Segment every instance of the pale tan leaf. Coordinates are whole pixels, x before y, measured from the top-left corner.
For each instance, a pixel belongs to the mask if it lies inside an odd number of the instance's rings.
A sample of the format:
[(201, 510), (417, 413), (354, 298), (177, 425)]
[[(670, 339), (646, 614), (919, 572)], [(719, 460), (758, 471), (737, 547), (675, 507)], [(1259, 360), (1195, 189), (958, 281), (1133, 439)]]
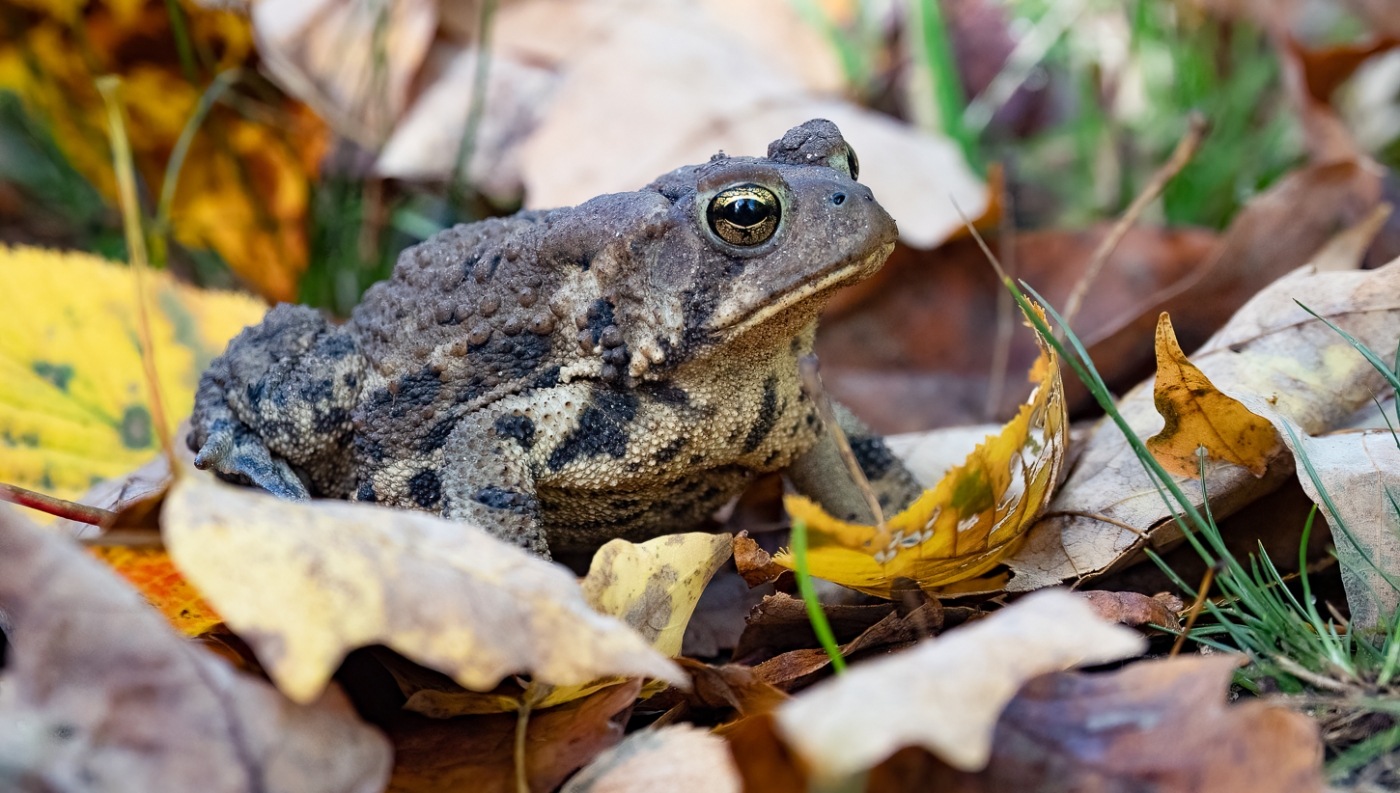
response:
[(664, 790), (691, 793), (740, 793), (743, 789), (742, 781), (732, 759), (726, 741), (708, 731), (687, 724), (679, 724), (656, 729), (645, 729), (633, 734), (617, 746), (601, 754), (566, 784), (560, 793), (650, 793)]
[(588, 608), (575, 579), (567, 570), (500, 541), (471, 526), (425, 514), (336, 501), (294, 503), (253, 491), (185, 478), (171, 490), (161, 521), (172, 560), (234, 630), (247, 640), (278, 687), (296, 702), (314, 700), (349, 649), (384, 644), (418, 663), (443, 672), (467, 688), (487, 692), (509, 674), (527, 674), (542, 684), (573, 685), (612, 675), (639, 676), (684, 683), (686, 676), (633, 630)]
[(986, 619), (949, 632), (902, 653), (857, 665), (845, 674), (807, 690), (776, 710), (778, 731), (818, 778), (840, 778), (872, 767), (903, 746), (921, 746), (956, 768), (973, 771), (987, 764), (998, 714), (1024, 681), (1042, 673), (1133, 656), (1145, 650), (1145, 640), (1134, 631), (1101, 621), (1083, 600), (1066, 592), (1053, 590), (1031, 595)]

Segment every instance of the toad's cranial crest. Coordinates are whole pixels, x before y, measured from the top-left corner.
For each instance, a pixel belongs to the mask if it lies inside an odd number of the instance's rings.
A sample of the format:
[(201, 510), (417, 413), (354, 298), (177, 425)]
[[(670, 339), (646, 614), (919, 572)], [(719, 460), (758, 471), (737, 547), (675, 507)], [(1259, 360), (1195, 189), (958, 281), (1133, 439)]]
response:
[[(696, 527), (761, 473), (786, 469), (795, 486), (840, 516), (871, 519), (800, 385), (796, 360), (811, 350), (818, 314), (835, 289), (873, 274), (894, 248), (896, 225), (857, 177), (856, 155), (832, 123), (816, 119), (787, 132), (762, 158), (724, 157), (674, 170), (637, 192), (604, 195), (572, 208), (529, 212), (452, 228), (402, 253), (391, 278), (370, 288), (349, 322), (336, 326), (308, 307), (281, 305), (236, 338), (202, 377), (188, 441), (200, 466), (288, 498), (335, 497), (424, 510), (467, 521), (541, 554), (584, 554), (614, 536), (635, 540)], [(919, 487), (882, 444), (842, 409), (838, 411), (883, 502), (896, 509), (917, 495)]]

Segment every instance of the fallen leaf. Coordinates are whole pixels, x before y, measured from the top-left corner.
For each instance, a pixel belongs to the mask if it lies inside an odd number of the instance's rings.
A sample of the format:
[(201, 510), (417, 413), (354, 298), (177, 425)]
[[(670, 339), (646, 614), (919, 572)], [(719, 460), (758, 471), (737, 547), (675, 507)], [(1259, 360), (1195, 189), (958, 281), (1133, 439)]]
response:
[(383, 644), (475, 691), (489, 691), (508, 674), (527, 674), (542, 685), (576, 685), (614, 675), (645, 677), (684, 683), (684, 675), (633, 630), (588, 608), (575, 579), (567, 570), (500, 541), (471, 526), (420, 513), (345, 502), (295, 503), (245, 489), (184, 477), (170, 490), (162, 517), (165, 542), (176, 565), (255, 652), (277, 686), (296, 702), (314, 700), (349, 649), (374, 644)]
[[(1295, 298), (1351, 331), (1374, 349), (1395, 349), (1400, 324), (1400, 264), (1394, 263), (1377, 270), (1315, 272), (1305, 267), (1281, 279), (1258, 294), (1190, 359), (1217, 389), (1265, 418), (1284, 417), (1309, 434), (1321, 434), (1343, 422), (1381, 387), (1379, 375), (1340, 337), (1294, 304)], [(1049, 509), (1051, 515), (1033, 526), (1023, 547), (1006, 561), (1015, 573), (1007, 588), (1017, 592), (1055, 585), (1066, 579), (1087, 577), (1131, 563), (1149, 538), (1153, 548), (1170, 548), (1182, 537), (1155, 486), (1142, 468), (1123, 434), (1110, 422), (1101, 422)], [(1293, 477), (1292, 455), (1281, 452), (1262, 479), (1241, 468), (1223, 465), (1206, 473), (1212, 513), (1220, 521)], [(1160, 429), (1163, 421), (1154, 408), (1150, 379), (1119, 400), (1118, 409), (1137, 437), (1148, 437)], [(1201, 483), (1182, 477), (1177, 483), (1199, 508), (1201, 504)]]
[[(388, 789), (389, 793), (517, 793), (514, 758), (517, 718), (513, 713), (467, 716), (441, 720), (402, 711), (386, 718), (381, 724), (395, 747), (394, 770)], [(529, 790), (539, 793), (555, 790), (569, 775), (623, 738), (625, 724), (640, 689), (639, 679), (604, 688), (559, 707), (530, 713), (527, 726), (525, 764)]]
[[(136, 290), (132, 269), (86, 254), (0, 246), (0, 422), (0, 481), (74, 500), (97, 481), (130, 472), (155, 455), (159, 449), (138, 342)], [(192, 407), (196, 384), (204, 368), (244, 326), (258, 322), (266, 309), (261, 302), (240, 294), (197, 290), (178, 283), (166, 273), (154, 273), (148, 283), (151, 335), (166, 418), (172, 431)]]
[[(805, 601), (782, 592), (765, 597), (749, 616), (747, 625), (734, 651), (733, 657), (738, 661), (752, 663), (792, 649), (819, 647), (819, 643), (812, 629)], [(823, 610), (838, 642), (850, 641), (894, 611), (896, 607), (890, 603), (867, 605), (823, 604)]]
[[(906, 647), (914, 642), (928, 638), (940, 632), (944, 626), (945, 611), (937, 600), (931, 600), (905, 615), (892, 612), (850, 641), (843, 644), (838, 648), (841, 655), (849, 660), (855, 660), (877, 652), (885, 653)], [(783, 691), (796, 691), (814, 682), (816, 673), (827, 668), (832, 661), (825, 649), (808, 648), (793, 650), (776, 656), (753, 667), (755, 674), (762, 680)]]
[(736, 646), (744, 631), (748, 614), (761, 603), (762, 599), (776, 591), (773, 585), (761, 585), (752, 589), (737, 572), (726, 565), (711, 581), (704, 591), (687, 625), (680, 655), (696, 658), (713, 659), (723, 655), (728, 656)]
[(341, 134), (371, 149), (383, 144), (407, 105), (410, 85), (432, 43), (438, 27), (439, 2), (432, 0), (354, 2), (350, 0), (284, 0), (275, 3), (251, 2), (250, 18), (264, 69), (285, 91), (311, 106)]
[(638, 631), (656, 650), (669, 657), (679, 655), (686, 625), (706, 585), (717, 570), (732, 555), (732, 538), (726, 534), (689, 533), (663, 536), (638, 544), (619, 539), (610, 540), (596, 552), (588, 573), (581, 583), (585, 599), (594, 610), (624, 620)]
[(1400, 580), (1395, 571), (1400, 570), (1400, 449), (1390, 430), (1371, 431), (1312, 437), (1295, 430), (1297, 441), (1287, 440), (1296, 455), (1306, 455), (1337, 514), (1333, 514), (1299, 457), (1298, 477), (1306, 493), (1320, 508), (1330, 524), (1352, 624), (1358, 631), (1384, 630), (1400, 606)]
[(981, 774), (987, 791), (1060, 789), (1069, 790), (1151, 790), (1163, 793), (1203, 793), (1210, 790), (1237, 793), (1300, 793), (1324, 790), (1321, 772), (1322, 748), (1316, 724), (1305, 715), (1261, 701), (1226, 705), (1229, 683), (1241, 658), (1232, 655), (1144, 661), (1107, 674), (1053, 673), (1029, 681), (1006, 707), (997, 725), (990, 766)]
[(1382, 189), (1380, 175), (1365, 162), (1335, 162), (1308, 166), (1287, 175), (1265, 191), (1253, 197), (1235, 217), (1226, 232), (1186, 276), (1142, 299), (1132, 293), (1115, 307), (1117, 313), (1094, 330), (1076, 322), (1076, 329), (1096, 366), (1106, 373), (1106, 383), (1117, 393), (1126, 392), (1154, 370), (1156, 324), (1162, 311), (1173, 316), (1182, 349), (1196, 350), (1262, 289), (1300, 267), (1318, 261), (1320, 269), (1357, 269), (1363, 260), (1346, 249), (1328, 245), (1341, 230), (1362, 224), (1381, 200)]
[(309, 793), (376, 793), (387, 780), (391, 761), (390, 746), (378, 732), (359, 721), (337, 690), (327, 691), (315, 704), (295, 705), (259, 678), (238, 673), (225, 661), (179, 638), (160, 615), (105, 567), (69, 541), (43, 532), (8, 509), (0, 506), (0, 607), (7, 616), (8, 647), (0, 694), (0, 788), (82, 791), (137, 790), (159, 793), (198, 790), (217, 793), (293, 790)]
[(649, 793), (660, 790), (714, 793), (741, 793), (744, 787), (725, 740), (693, 726), (681, 724), (654, 729), (645, 729), (633, 734), (617, 746), (600, 755), (562, 788), (560, 793)]
[(920, 745), (958, 769), (975, 770), (987, 765), (997, 716), (1023, 682), (1036, 675), (1080, 664), (1100, 663), (1136, 655), (1146, 647), (1138, 633), (1100, 621), (1084, 601), (1060, 590), (1032, 594), (990, 617), (884, 659), (868, 661), (797, 696), (776, 711), (778, 733), (820, 780), (842, 778), (872, 767), (903, 746)]
[[(615, 618), (636, 631), (656, 650), (669, 657), (678, 656), (689, 619), (714, 572), (731, 556), (731, 536), (696, 532), (663, 536), (638, 544), (619, 539), (608, 541), (594, 556), (588, 575), (580, 581), (584, 602), (596, 613)], [(518, 710), (523, 706), (521, 695), (466, 690), (446, 681), (393, 669), (401, 690), (409, 699), (404, 708), (440, 719), (456, 715)], [(533, 707), (543, 709), (563, 703), (626, 680), (622, 675), (602, 677), (575, 685), (554, 685)], [(654, 683), (643, 691), (648, 695), (665, 687)]]
[[(787, 495), (784, 503), (795, 521), (805, 521), (810, 535), (808, 569), (813, 576), (873, 595), (890, 598), (895, 581), (906, 578), (927, 589), (955, 584), (987, 573), (1020, 545), (1028, 528), (1043, 511), (1057, 485), (1066, 448), (1068, 428), (1058, 358), (1046, 348), (1032, 370), (1031, 379), (1039, 384), (1029, 401), (998, 435), (989, 437), (904, 511), (888, 519), (884, 526), (864, 526), (834, 519), (808, 498)], [(795, 563), (790, 552), (780, 552), (773, 560), (791, 569)]]
[(785, 572), (789, 572), (787, 568), (773, 561), (771, 555), (745, 533), (734, 537), (734, 558), (738, 572), (751, 587), (774, 581)]
[(1180, 626), (1177, 614), (1184, 610), (1184, 603), (1174, 595), (1163, 593), (1150, 597), (1138, 592), (1093, 590), (1077, 593), (1086, 600), (1099, 618), (1105, 621), (1134, 627), (1148, 625), (1156, 625), (1178, 630)]
[(1204, 448), (1208, 459), (1222, 460), (1246, 468), (1256, 477), (1262, 477), (1280, 448), (1281, 439), (1270, 422), (1252, 413), (1238, 401), (1222, 394), (1186, 356), (1177, 342), (1169, 315), (1163, 312), (1156, 333), (1158, 365), (1154, 388), (1154, 403), (1165, 424), (1162, 430), (1145, 441), (1147, 448), (1168, 471), (1183, 477), (1198, 477), (1202, 473), (1198, 450)]
[(727, 719), (731, 713), (743, 717), (769, 712), (788, 699), (787, 695), (762, 677), (756, 668), (737, 664), (712, 665), (687, 658), (680, 658), (676, 661), (689, 673), (691, 685), (687, 690), (671, 687), (646, 701), (648, 711), (664, 712), (683, 704), (689, 713), (699, 710), (720, 711), (719, 720)]
[[(52, 4), (37, 14), (10, 15), (0, 26), (0, 86), (15, 91), (35, 118), (42, 118), (69, 164), (114, 207), (118, 199), (106, 124), (106, 109), (94, 85), (95, 77), (120, 76), (135, 169), (154, 196), (163, 191), (166, 166), (214, 75), (258, 68), (252, 30), (246, 16), (220, 4), (217, 9), (186, 2), (175, 15), (166, 2), (136, 0), (119, 4), (85, 4), (63, 10)], [(273, 302), (296, 300), (299, 277), (308, 263), (307, 216), (313, 182), (330, 138), (324, 124), (303, 105), (270, 91), (248, 91), (236, 109), (215, 104), (188, 145), (171, 206), (170, 231), (183, 246), (214, 250), (235, 272)], [(175, 41), (184, 41), (200, 55), (191, 72), (180, 59)], [(153, 229), (159, 252), (166, 229)]]
[(188, 583), (175, 567), (164, 549), (127, 548), (120, 546), (95, 546), (88, 550), (110, 567), (130, 584), (180, 632), (192, 637), (201, 635), (222, 622), (222, 618), (205, 602), (198, 591)]

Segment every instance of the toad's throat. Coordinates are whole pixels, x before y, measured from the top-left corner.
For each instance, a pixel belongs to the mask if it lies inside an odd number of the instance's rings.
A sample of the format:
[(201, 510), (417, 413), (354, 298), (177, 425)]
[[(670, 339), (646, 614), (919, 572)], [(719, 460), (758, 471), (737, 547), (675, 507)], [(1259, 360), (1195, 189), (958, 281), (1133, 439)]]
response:
[(752, 312), (738, 315), (726, 322), (712, 327), (713, 331), (722, 333), (729, 338), (736, 337), (793, 307), (823, 293), (873, 275), (893, 251), (894, 243), (888, 243), (869, 255), (838, 263), (824, 271), (815, 274), (784, 293), (777, 299), (759, 307)]

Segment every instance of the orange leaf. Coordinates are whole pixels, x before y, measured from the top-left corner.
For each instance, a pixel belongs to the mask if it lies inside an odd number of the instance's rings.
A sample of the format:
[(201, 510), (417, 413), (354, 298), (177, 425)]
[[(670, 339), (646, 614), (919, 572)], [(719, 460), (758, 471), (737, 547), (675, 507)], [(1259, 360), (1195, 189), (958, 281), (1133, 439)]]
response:
[(202, 635), (224, 620), (205, 602), (200, 594), (176, 569), (165, 550), (116, 546), (89, 547), (91, 553), (106, 563), (142, 594), (145, 599), (165, 616), (177, 630), (191, 637)]

